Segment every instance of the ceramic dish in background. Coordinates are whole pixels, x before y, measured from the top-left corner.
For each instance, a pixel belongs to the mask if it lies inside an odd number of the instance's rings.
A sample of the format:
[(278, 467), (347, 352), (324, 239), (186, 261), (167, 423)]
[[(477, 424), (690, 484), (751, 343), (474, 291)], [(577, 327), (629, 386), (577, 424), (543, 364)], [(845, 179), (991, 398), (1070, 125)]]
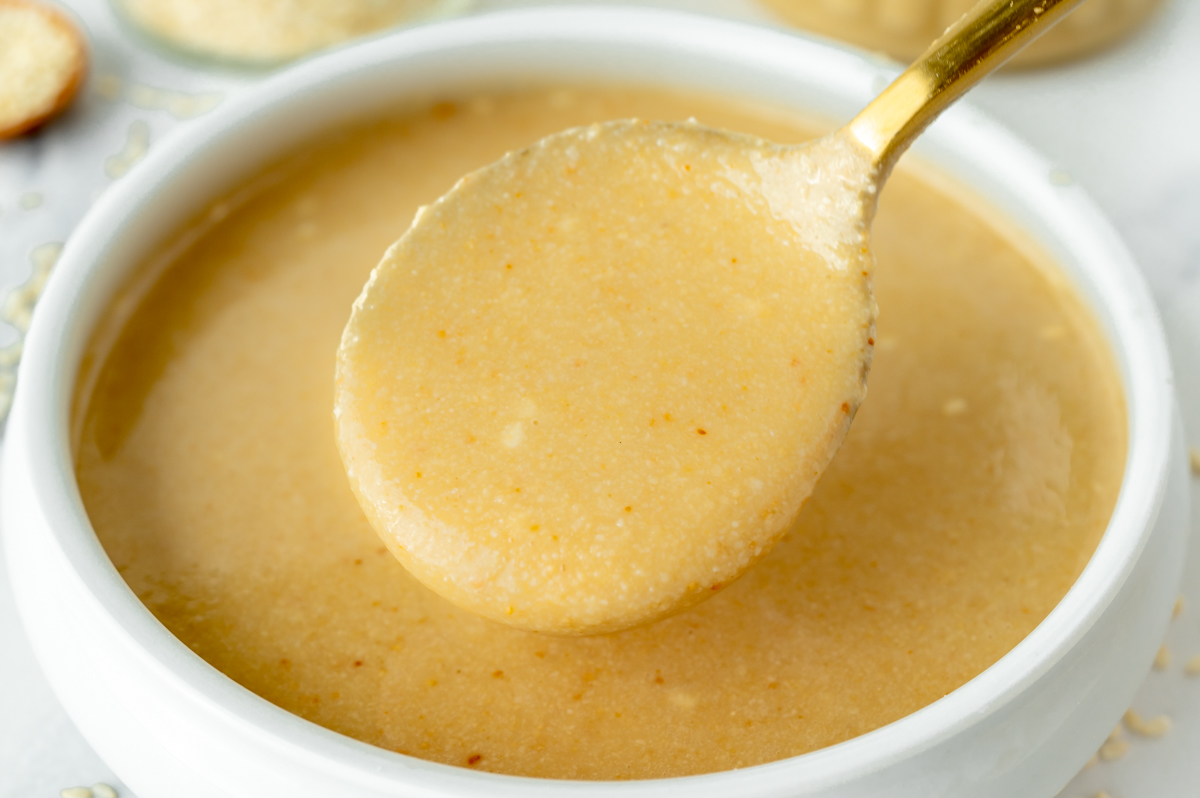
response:
[(1078, 188), (1053, 184), (1050, 165), (985, 117), (963, 106), (949, 113), (917, 146), (921, 157), (974, 189), (1061, 265), (1110, 338), (1128, 401), (1130, 446), (1124, 486), (1107, 533), (1075, 587), (1033, 633), (989, 670), (941, 700), (882, 729), (810, 754), (742, 770), (661, 781), (584, 783), (499, 776), (413, 759), (351, 740), (293, 716), (245, 690), (204, 662), (166, 631), (125, 585), (92, 533), (74, 481), (67, 416), (80, 354), (98, 315), (141, 258), (190, 216), (265, 162), (325, 129), (406, 104), (531, 82), (631, 82), (735, 94), (840, 119), (848, 118), (891, 78), (891, 68), (837, 47), (722, 21), (654, 11), (561, 9), (509, 13), (410, 30), (329, 54), (282, 73), (193, 125), (106, 194), (73, 235), (38, 310), (28, 342), (6, 448), (1, 508), (15, 593), (34, 648), (61, 700), (92, 745), (141, 798), (288, 795), (293, 796), (512, 795), (667, 796), (681, 790), (696, 796), (1052, 796), (1093, 753), (1129, 703), (1161, 640), (1177, 590), (1187, 521), (1186, 471), (1164, 342), (1153, 304), (1122, 243)]
[[(883, 52), (904, 61), (913, 61), (936, 38), (975, 4), (975, 0), (759, 0), (781, 20), (816, 33), (834, 37), (862, 47)], [(1133, 34), (1159, 8), (1160, 0), (1089, 0), (1036, 42), (1013, 58), (1009, 68), (1043, 67), (1091, 55)]]
[(182, 60), (245, 69), (268, 69), (324, 49), (383, 30), (461, 15), (470, 11), (474, 0), (330, 0), (298, 4), (283, 0), (109, 0), (118, 18), (138, 35), (168, 55)]

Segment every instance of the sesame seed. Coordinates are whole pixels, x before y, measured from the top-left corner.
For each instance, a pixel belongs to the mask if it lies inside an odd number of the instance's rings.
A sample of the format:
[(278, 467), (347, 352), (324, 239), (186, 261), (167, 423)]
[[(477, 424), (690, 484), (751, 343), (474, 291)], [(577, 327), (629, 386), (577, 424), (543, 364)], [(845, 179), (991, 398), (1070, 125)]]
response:
[(1099, 750), (1098, 755), (1101, 760), (1107, 762), (1118, 760), (1124, 756), (1128, 752), (1129, 746), (1127, 742), (1123, 740), (1113, 740), (1103, 744)]
[(955, 397), (946, 401), (942, 409), (943, 414), (947, 416), (952, 416), (959, 415), (966, 412), (968, 406), (965, 399), (959, 397)]
[(1122, 739), (1122, 730), (1120, 725), (1115, 727), (1097, 753), (1100, 760), (1108, 762), (1117, 760), (1121, 758), (1128, 752), (1129, 746), (1127, 742)]
[(1164, 643), (1159, 649), (1154, 659), (1153, 664), (1154, 669), (1160, 671), (1165, 670), (1170, 666), (1171, 660), (1171, 655), (1167, 646)]
[(694, 696), (681, 691), (676, 690), (669, 693), (669, 700), (673, 705), (682, 709), (692, 709), (696, 707), (698, 702)]
[(523, 423), (518, 421), (507, 426), (503, 432), (501, 438), (505, 446), (509, 448), (514, 448), (520, 445), (524, 439), (524, 434)]
[(1176, 600), (1172, 612), (1172, 618), (1178, 618), (1182, 613), (1185, 608), (1185, 599), (1181, 594)]
[(93, 795), (92, 790), (86, 787), (71, 787), (60, 790), (60, 798), (92, 798)]
[(1150, 719), (1143, 719), (1134, 709), (1129, 709), (1124, 716), (1125, 726), (1134, 733), (1140, 736), (1151, 738), (1159, 738), (1165, 735), (1171, 728), (1171, 718), (1165, 715), (1160, 715)]
[(1200, 675), (1200, 655), (1197, 655), (1190, 658), (1185, 665), (1185, 673), (1190, 676), (1195, 676)]
[(1194, 447), (1189, 447), (1189, 457), (1191, 469), (1193, 474), (1200, 475), (1200, 448)]
[(92, 786), (91, 790), (95, 798), (118, 798), (118, 794), (116, 790), (108, 784), (102, 783), (97, 783)]

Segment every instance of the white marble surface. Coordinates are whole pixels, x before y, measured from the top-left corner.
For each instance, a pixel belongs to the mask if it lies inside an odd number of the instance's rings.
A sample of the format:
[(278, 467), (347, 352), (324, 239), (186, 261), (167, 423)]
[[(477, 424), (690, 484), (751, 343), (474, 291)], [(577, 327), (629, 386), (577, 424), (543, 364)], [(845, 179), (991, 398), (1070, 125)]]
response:
[[(1189, 437), (1200, 444), (1200, 138), (1200, 0), (1168, 0), (1168, 7), (1136, 38), (1104, 56), (1055, 70), (999, 76), (978, 89), (972, 98), (1056, 161), (1090, 191), (1124, 235), (1144, 269), (1168, 321)], [(37, 136), (0, 144), (0, 295), (29, 278), (33, 250), (43, 244), (63, 241), (91, 203), (116, 177), (121, 164), (108, 161), (146, 133), (150, 147), (168, 146), (171, 129), (188, 121), (185, 95), (212, 103), (253, 83), (258, 77), (176, 63), (149, 49), (117, 24), (105, 0), (73, 0), (67, 4), (87, 29), (93, 50), (93, 76), (72, 112)], [(1143, 738), (1126, 728), (1120, 734), (1129, 747), (1122, 757), (1090, 766), (1068, 786), (1060, 798), (1095, 796), (1102, 791), (1115, 798), (1149, 798), (1195, 794), (1200, 776), (1200, 678), (1186, 676), (1183, 663), (1200, 652), (1200, 554), (1187, 563), (1186, 606), (1168, 634), (1169, 666), (1150, 673), (1133, 705), (1144, 717), (1170, 716), (1173, 728), (1160, 739)], [(110, 783), (124, 796), (130, 795), (74, 729), (43, 679), (22, 634), (7, 584), (0, 550), (0, 798), (53, 798), (65, 787)], [(770, 19), (748, 0), (653, 0), (657, 4), (764, 22)], [(539, 0), (479, 0), (479, 10), (533, 4)], [(0, 348), (16, 339), (16, 331), (0, 323)], [(1193, 529), (1200, 535), (1200, 511), (1193, 512)], [(1200, 488), (1193, 486), (1194, 503), (1200, 507)]]

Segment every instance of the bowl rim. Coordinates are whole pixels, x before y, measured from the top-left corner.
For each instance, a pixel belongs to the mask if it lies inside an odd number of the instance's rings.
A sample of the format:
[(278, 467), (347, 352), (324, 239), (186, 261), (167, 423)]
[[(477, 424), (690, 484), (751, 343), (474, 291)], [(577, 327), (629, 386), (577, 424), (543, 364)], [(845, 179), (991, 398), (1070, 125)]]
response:
[(746, 65), (757, 58), (785, 62), (799, 51), (854, 72), (856, 80), (875, 87), (895, 74), (894, 66), (842, 46), (761, 26), (673, 11), (640, 8), (574, 7), (514, 10), (431, 24), (384, 35), (306, 60), (265, 80), (176, 133), (101, 197), (69, 238), (35, 314), (19, 375), (17, 410), (26, 436), (41, 443), (23, 452), (35, 503), (46, 518), (50, 535), (89, 599), (147, 665), (209, 710), (248, 727), (245, 732), (288, 756), (353, 783), (383, 789), (419, 785), (433, 795), (480, 791), (517, 795), (582, 794), (665, 795), (667, 790), (686, 789), (697, 795), (774, 795), (798, 785), (836, 784), (905, 760), (960, 732), (1029, 689), (1092, 626), (1120, 591), (1152, 530), (1166, 486), (1171, 437), (1172, 377), (1156, 308), (1137, 267), (1116, 233), (1081, 189), (1056, 187), (1047, 180), (1052, 166), (997, 123), (964, 104), (949, 111), (928, 135), (943, 149), (956, 147), (970, 161), (989, 151), (1007, 174), (995, 173), (1051, 214), (1062, 238), (1087, 267), (1095, 294), (1083, 297), (1106, 331), (1122, 372), (1128, 416), (1129, 448), (1121, 491), (1106, 533), (1082, 574), (1052, 613), (1009, 653), (965, 685), (920, 710), (858, 737), (803, 755), (733, 771), (632, 782), (569, 781), (494, 774), (418, 759), (359, 742), (286, 712), (223, 675), (174, 637), (133, 594), (106, 556), (92, 528), (76, 485), (70, 431), (70, 412), (83, 342), (92, 332), (77, 309), (89, 302), (107, 304), (96, 298), (98, 279), (116, 269), (104, 259), (136, 215), (197, 159), (225, 148), (254, 121), (262, 121), (324, 88), (358, 80), (372, 67), (402, 61), (416, 53), (491, 44), (514, 46), (531, 42), (619, 44), (664, 52), (683, 47)]

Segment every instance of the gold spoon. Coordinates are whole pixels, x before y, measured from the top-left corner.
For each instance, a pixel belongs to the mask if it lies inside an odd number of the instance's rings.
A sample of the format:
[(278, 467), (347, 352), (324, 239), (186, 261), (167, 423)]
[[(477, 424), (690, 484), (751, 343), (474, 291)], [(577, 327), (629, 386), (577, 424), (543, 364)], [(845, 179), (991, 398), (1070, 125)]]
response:
[(865, 392), (875, 321), (869, 229), (879, 191), (900, 154), (937, 115), (992, 70), (1055, 23), (1080, 0), (987, 0), (970, 11), (844, 129), (805, 146), (784, 146), (691, 123), (613, 122), (559, 133), (463, 178), (448, 194), (418, 213), (411, 228), (386, 254), (358, 298), (339, 349), (335, 411), (339, 447), (352, 487), (373, 526), (397, 558), (421, 581), (461, 607), (519, 628), (557, 634), (607, 633), (659, 618), (715, 595), (764, 555), (787, 529), (843, 439)]

